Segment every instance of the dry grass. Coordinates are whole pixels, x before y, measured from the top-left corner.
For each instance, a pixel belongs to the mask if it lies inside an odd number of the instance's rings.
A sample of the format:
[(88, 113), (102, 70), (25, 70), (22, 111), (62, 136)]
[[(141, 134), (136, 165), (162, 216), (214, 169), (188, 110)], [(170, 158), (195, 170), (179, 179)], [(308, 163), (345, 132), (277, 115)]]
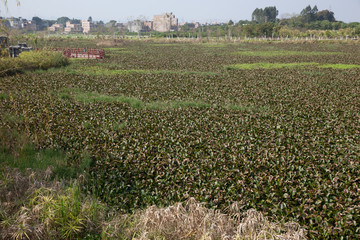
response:
[(87, 236), (94, 236), (90, 239), (132, 239), (136, 240), (155, 239), (201, 239), (206, 240), (225, 239), (229, 240), (252, 239), (284, 239), (295, 240), (306, 239), (306, 231), (296, 223), (275, 223), (270, 221), (259, 212), (253, 209), (243, 212), (237, 203), (232, 204), (229, 208), (225, 209), (226, 214), (216, 210), (206, 208), (204, 203), (199, 203), (193, 197), (184, 203), (177, 203), (164, 209), (153, 206), (131, 215), (125, 215), (109, 211), (109, 208), (95, 199), (80, 193), (78, 181), (69, 186), (61, 182), (48, 181), (52, 174), (50, 169), (36, 173), (29, 169), (24, 177), (18, 170), (2, 167), (0, 175), (0, 239), (78, 239)]
[(96, 44), (97, 46), (106, 47), (119, 47), (124, 45), (125, 43), (125, 41), (120, 39), (113, 39), (111, 40), (104, 40), (100, 41)]
[(139, 235), (136, 239), (202, 239), (230, 239), (305, 239), (306, 233), (297, 223), (286, 223), (284, 224), (271, 222), (259, 212), (253, 209), (247, 211), (242, 213), (237, 203), (232, 204), (227, 210), (227, 215), (215, 210), (206, 208), (203, 203), (196, 202), (194, 198), (190, 198), (186, 203), (178, 203), (172, 206), (165, 208), (160, 208), (153, 206), (138, 214), (139, 222), (138, 226), (139, 230)]

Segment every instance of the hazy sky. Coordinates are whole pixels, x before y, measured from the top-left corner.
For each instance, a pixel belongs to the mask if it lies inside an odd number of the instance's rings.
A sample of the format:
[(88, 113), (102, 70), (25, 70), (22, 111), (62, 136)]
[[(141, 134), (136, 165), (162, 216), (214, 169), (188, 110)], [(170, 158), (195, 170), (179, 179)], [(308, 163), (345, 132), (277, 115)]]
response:
[(360, 0), (180, 0), (176, 1), (170, 0), (130, 0), (126, 1), (104, 0), (20, 0), (21, 4), (18, 8), (16, 5), (16, 0), (8, 0), (9, 9), (7, 13), (1, 1), (0, 15), (8, 17), (12, 16), (17, 17), (21, 16), (30, 20), (34, 15), (44, 19), (51, 19), (55, 20), (59, 17), (64, 16), (71, 18), (86, 19), (90, 16), (95, 20), (102, 20), (106, 22), (112, 19), (121, 22), (123, 22), (143, 16), (152, 21), (153, 15), (168, 12), (173, 12), (180, 22), (187, 21), (212, 22), (226, 22), (230, 20), (236, 21), (245, 19), (250, 20), (252, 12), (256, 8), (263, 8), (269, 6), (276, 6), (279, 11), (279, 18), (291, 14), (298, 13), (308, 5), (312, 6), (317, 5), (319, 10), (329, 9), (335, 13), (335, 19), (347, 22), (360, 22)]

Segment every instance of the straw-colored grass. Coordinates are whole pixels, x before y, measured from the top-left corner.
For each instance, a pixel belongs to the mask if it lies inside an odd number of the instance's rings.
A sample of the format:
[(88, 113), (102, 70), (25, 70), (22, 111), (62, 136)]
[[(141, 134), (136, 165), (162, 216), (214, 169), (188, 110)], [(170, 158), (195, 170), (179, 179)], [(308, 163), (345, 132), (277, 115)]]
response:
[(190, 198), (186, 203), (180, 203), (164, 208), (159, 208), (155, 206), (150, 207), (142, 212), (138, 215), (139, 221), (138, 227), (140, 236), (136, 239), (142, 240), (149, 239), (230, 239), (305, 239), (306, 232), (297, 224), (292, 222), (282, 224), (269, 221), (263, 214), (253, 209), (242, 212), (237, 203), (232, 204), (227, 210), (227, 214), (221, 213), (220, 211), (206, 208), (204, 204), (197, 202), (194, 198)]
[(80, 192), (81, 184), (85, 179), (81, 176), (74, 182), (70, 183), (50, 181), (52, 173), (51, 169), (36, 173), (29, 169), (25, 175), (21, 174), (19, 170), (3, 167), (0, 176), (0, 239), (85, 239), (135, 239), (139, 240), (156, 239), (167, 239), (171, 240), (184, 239), (232, 239), (236, 240), (245, 239), (306, 239), (306, 231), (297, 224), (292, 222), (286, 223), (271, 222), (259, 212), (253, 209), (242, 211), (238, 203), (234, 203), (222, 213), (218, 210), (206, 208), (204, 203), (199, 203), (193, 197), (185, 202), (162, 208), (152, 206), (144, 210), (139, 210), (133, 214), (123, 214), (112, 210), (95, 198)]

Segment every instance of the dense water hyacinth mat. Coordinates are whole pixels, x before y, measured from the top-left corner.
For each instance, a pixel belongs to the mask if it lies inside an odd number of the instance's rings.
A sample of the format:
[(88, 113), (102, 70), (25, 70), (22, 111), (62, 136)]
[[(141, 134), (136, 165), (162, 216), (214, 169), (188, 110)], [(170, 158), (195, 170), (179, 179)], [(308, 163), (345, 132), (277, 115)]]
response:
[[(308, 239), (360, 239), (359, 158), (360, 69), (345, 69), (348, 64), (360, 64), (360, 44), (338, 44), (336, 49), (329, 50), (326, 44), (279, 43), (269, 50), (273, 45), (266, 43), (232, 44), (225, 48), (207, 48), (201, 44), (190, 44), (185, 47), (153, 47), (148, 43), (133, 41), (122, 46), (134, 54), (110, 53), (116, 55), (100, 60), (79, 60), (64, 68), (0, 78), (0, 145), (22, 147), (24, 135), (38, 149), (62, 150), (66, 156), (65, 166), (78, 170), (84, 159), (91, 158), (87, 182), (94, 195), (123, 212), (133, 212), (140, 208), (146, 209), (150, 205), (166, 206), (185, 201), (190, 196), (212, 208), (224, 209), (236, 200), (243, 211), (253, 208), (277, 219), (272, 220), (295, 221), (308, 230)], [(241, 70), (225, 70), (228, 65), (254, 62), (275, 64), (298, 63), (336, 64), (339, 69), (323, 68), (312, 65), (295, 68)], [(242, 51), (264, 51), (343, 52), (344, 55), (301, 56), (265, 58), (233, 54)], [(134, 73), (107, 75), (86, 73), (93, 67), (106, 71), (131, 70), (189, 72), (215, 72), (219, 75)], [(267, 107), (265, 111), (242, 111), (243, 107), (230, 104), (252, 106), (256, 109)], [(187, 107), (172, 107), (172, 103), (178, 101)], [(75, 44), (71, 41), (62, 45)]]
[(281, 50), (279, 51), (242, 51), (236, 52), (237, 55), (248, 56), (265, 57), (284, 56), (309, 56), (328, 55), (339, 55), (344, 53), (338, 52), (320, 52), (312, 51), (314, 52), (298, 51), (285, 51)]
[(343, 69), (356, 69), (360, 68), (360, 65), (352, 64), (326, 64), (311, 62), (291, 63), (269, 63), (263, 62), (261, 63), (240, 64), (229, 65), (225, 67), (227, 68), (225, 69), (272, 69), (289, 68), (310, 67), (322, 68)]

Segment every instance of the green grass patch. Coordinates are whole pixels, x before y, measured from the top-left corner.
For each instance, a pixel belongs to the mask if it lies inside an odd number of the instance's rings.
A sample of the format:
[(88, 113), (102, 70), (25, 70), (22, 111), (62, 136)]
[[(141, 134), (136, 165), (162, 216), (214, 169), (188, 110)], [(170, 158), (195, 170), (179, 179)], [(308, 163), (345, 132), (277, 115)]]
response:
[(64, 179), (76, 178), (80, 174), (82, 174), (88, 170), (91, 163), (91, 158), (84, 153), (78, 167), (70, 167), (67, 163), (67, 158), (66, 154), (61, 151), (51, 150), (52, 149), (39, 150), (35, 150), (31, 145), (27, 145), (21, 149), (11, 150), (7, 148), (2, 147), (0, 150), (0, 165), (8, 166), (12, 168), (16, 168), (23, 172), (29, 169), (44, 171), (50, 167), (54, 175), (54, 177)]
[(8, 95), (4, 93), (0, 93), (0, 100), (10, 99), (8, 98), (10, 98)]
[(360, 65), (350, 64), (326, 64), (311, 62), (291, 63), (267, 63), (264, 62), (260, 63), (240, 64), (229, 65), (225, 67), (227, 70), (234, 69), (243, 69), (247, 70), (254, 69), (271, 69), (292, 68), (296, 68), (314, 66), (312, 67), (322, 68), (343, 69), (349, 69), (360, 68)]
[[(183, 101), (161, 101), (145, 102), (133, 97), (121, 96), (112, 96), (91, 92), (89, 93), (83, 92), (77, 89), (64, 89), (57, 94), (61, 99), (66, 100), (73, 99), (80, 102), (87, 103), (97, 102), (112, 103), (124, 103), (129, 105), (134, 108), (141, 109), (149, 109), (162, 110), (184, 108), (209, 108), (213, 107), (213, 105), (200, 101), (185, 100)], [(220, 107), (228, 109), (239, 111), (254, 112), (264, 112), (268, 110), (266, 107), (258, 107), (247, 105), (240, 105), (233, 104), (229, 105), (224, 105)], [(113, 127), (122, 129), (125, 126), (122, 122)], [(85, 121), (84, 126), (85, 128), (89, 127)]]
[(259, 63), (241, 64), (230, 65), (226, 66), (227, 71), (228, 70), (233, 69), (270, 69), (289, 68), (303, 67), (310, 66), (315, 66), (319, 64), (311, 62), (295, 63), (269, 63), (261, 62), (263, 63)]
[(296, 51), (287, 51), (281, 50), (279, 51), (243, 51), (237, 52), (234, 54), (245, 56), (265, 57), (285, 56), (315, 56), (320, 55), (318, 56), (327, 55), (339, 55), (343, 53), (339, 52), (316, 52)]
[(319, 65), (320, 68), (324, 68), (341, 69), (353, 69), (360, 68), (360, 65), (352, 64), (323, 64)]
[(91, 75), (115, 75), (136, 74), (175, 74), (188, 75), (192, 74), (205, 75), (218, 75), (218, 73), (212, 72), (207, 72), (185, 71), (180, 71), (162, 70), (158, 70), (136, 69), (127, 69), (129, 70), (121, 69), (115, 69), (120, 66), (109, 66), (111, 67), (104, 65), (106, 66), (95, 66), (83, 68), (72, 69), (67, 71), (69, 73), (73, 73)]
[(66, 165), (65, 158), (66, 160), (65, 154), (59, 151), (48, 150), (36, 151), (30, 146), (28, 146), (23, 149), (18, 151), (14, 156), (13, 152), (3, 147), (0, 151), (0, 163), (5, 165), (5, 163), (9, 166), (14, 168), (18, 168), (19, 170), (24, 171), (29, 168), (33, 169), (46, 170), (50, 166), (55, 167), (62, 167)]

